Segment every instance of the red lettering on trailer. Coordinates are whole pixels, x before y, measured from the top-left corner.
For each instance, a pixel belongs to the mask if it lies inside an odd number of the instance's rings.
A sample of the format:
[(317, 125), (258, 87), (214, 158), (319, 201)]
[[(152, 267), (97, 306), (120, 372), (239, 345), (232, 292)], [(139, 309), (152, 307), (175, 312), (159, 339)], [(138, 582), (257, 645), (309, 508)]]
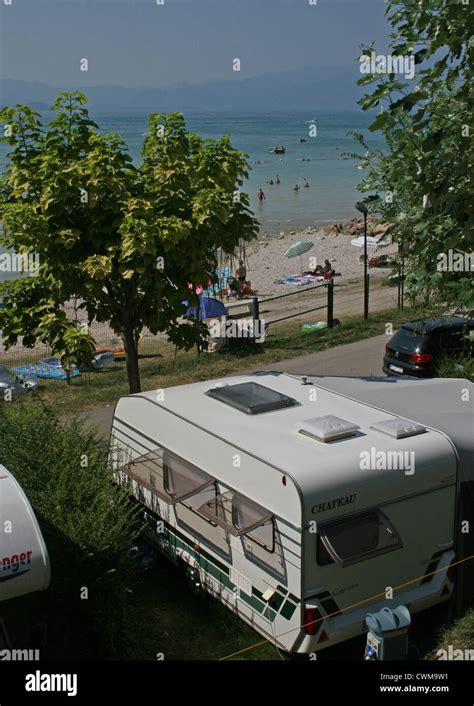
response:
[(12, 573), (16, 573), (19, 569), (21, 565), (26, 565), (31, 563), (32, 550), (28, 550), (18, 554), (14, 554), (10, 556), (6, 556), (2, 558), (1, 563), (3, 567), (3, 571), (8, 571), (9, 569)]

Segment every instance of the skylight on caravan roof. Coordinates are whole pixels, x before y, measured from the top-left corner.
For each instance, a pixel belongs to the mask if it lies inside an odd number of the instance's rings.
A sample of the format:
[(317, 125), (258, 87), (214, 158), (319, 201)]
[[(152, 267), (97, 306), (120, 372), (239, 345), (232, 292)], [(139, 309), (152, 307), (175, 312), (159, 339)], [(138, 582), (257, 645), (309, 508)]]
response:
[(248, 414), (253, 415), (294, 406), (298, 404), (296, 400), (277, 391), (254, 382), (245, 382), (236, 384), (217, 386), (209, 390), (207, 390), (205, 394), (226, 404)]
[(382, 420), (371, 425), (372, 429), (379, 431), (396, 439), (401, 439), (424, 433), (427, 431), (426, 427), (420, 424), (414, 423), (399, 417), (394, 417), (388, 419)]
[(332, 415), (323, 416), (306, 420), (301, 423), (302, 425), (299, 429), (299, 433), (310, 437), (318, 441), (324, 442), (328, 442), (353, 436), (360, 427), (354, 423)]

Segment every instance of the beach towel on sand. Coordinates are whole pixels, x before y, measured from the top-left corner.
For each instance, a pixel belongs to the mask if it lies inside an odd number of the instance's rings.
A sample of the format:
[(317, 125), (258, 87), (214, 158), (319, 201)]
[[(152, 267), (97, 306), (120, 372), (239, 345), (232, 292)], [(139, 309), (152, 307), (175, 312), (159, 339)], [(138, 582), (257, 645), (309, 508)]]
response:
[(305, 275), (291, 275), (289, 276), (285, 276), (276, 281), (279, 284), (291, 285), (296, 286), (303, 286), (316, 283), (323, 281), (323, 276)]

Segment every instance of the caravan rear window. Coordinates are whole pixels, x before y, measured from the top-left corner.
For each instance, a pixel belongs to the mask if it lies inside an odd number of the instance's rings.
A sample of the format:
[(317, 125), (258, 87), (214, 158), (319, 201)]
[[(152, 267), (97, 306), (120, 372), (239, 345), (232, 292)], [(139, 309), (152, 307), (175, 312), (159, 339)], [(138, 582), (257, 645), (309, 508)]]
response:
[(334, 562), (344, 567), (380, 554), (400, 548), (402, 544), (400, 537), (393, 526), (382, 512), (378, 510), (374, 510), (346, 519), (327, 523), (319, 526), (317, 557), (319, 564), (323, 565)]

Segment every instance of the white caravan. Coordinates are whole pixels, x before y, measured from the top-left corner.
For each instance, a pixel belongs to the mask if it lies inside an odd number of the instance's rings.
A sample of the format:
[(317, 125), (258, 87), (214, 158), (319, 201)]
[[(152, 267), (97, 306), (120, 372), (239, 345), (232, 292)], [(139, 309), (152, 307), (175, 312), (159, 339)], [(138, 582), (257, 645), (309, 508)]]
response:
[(149, 534), (164, 553), (186, 568), (194, 584), (216, 597), (271, 642), (288, 652), (311, 653), (365, 632), (365, 614), (404, 603), (413, 613), (448, 599), (454, 589), (449, 569), (454, 557), (457, 458), (454, 446), (445, 434), (295, 377), (272, 372), (215, 380), (122, 397), (115, 408), (111, 441), (111, 458), (117, 475), (143, 507), (150, 521)]
[(50, 578), (50, 567), (48, 553), (37, 521), (27, 497), (15, 479), (4, 466), (0, 465), (0, 601), (10, 599), (25, 594), (45, 589), (49, 586)]

